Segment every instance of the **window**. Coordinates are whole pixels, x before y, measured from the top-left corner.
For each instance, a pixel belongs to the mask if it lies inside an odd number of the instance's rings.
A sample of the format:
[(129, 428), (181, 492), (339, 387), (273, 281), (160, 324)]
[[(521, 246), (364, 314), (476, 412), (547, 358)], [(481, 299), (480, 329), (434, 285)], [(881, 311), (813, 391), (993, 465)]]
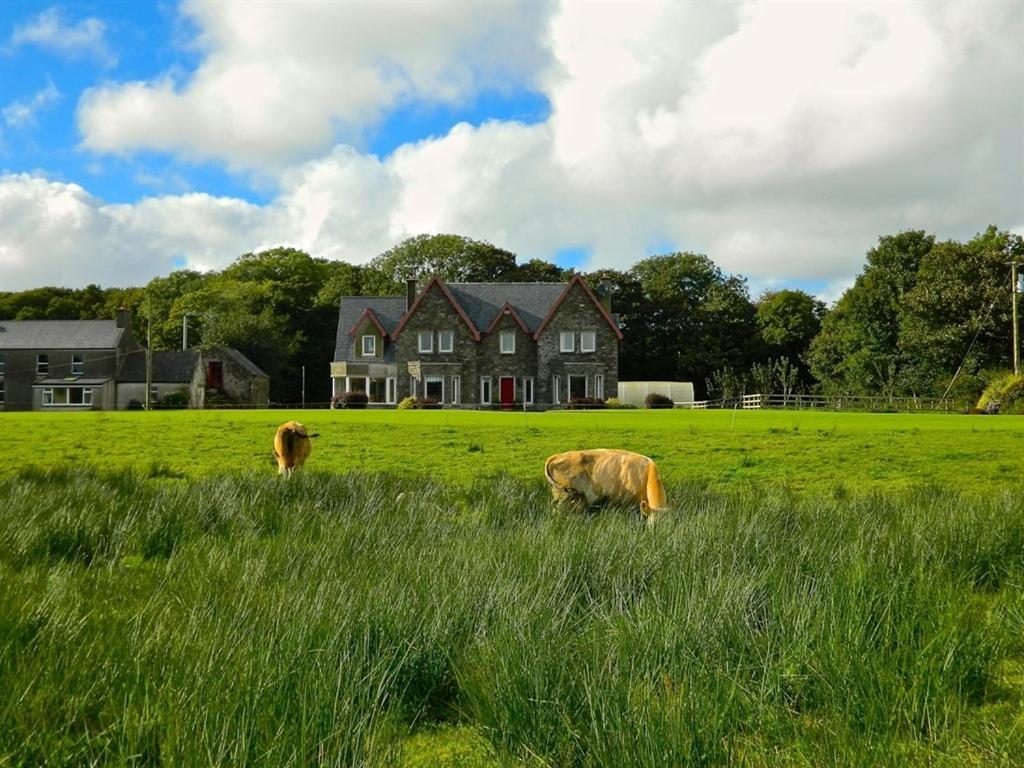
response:
[(157, 384), (151, 385), (149, 399), (150, 404), (155, 404), (159, 399), (159, 388)]
[(386, 403), (395, 403), (396, 398), (395, 395), (396, 379), (393, 377), (388, 377), (386, 381)]
[(574, 398), (580, 398), (588, 396), (587, 387), (587, 376), (570, 375), (568, 378), (569, 390), (569, 399), (570, 404)]
[(81, 404), (91, 406), (93, 401), (93, 392), (92, 388), (76, 388), (81, 394)]
[(552, 384), (552, 400), (553, 404), (560, 404), (560, 376), (554, 376)]
[(421, 331), (419, 334), (418, 351), (421, 353), (433, 353), (433, 331)]
[(440, 331), (438, 334), (438, 351), (441, 353), (452, 353), (454, 345), (454, 332), (450, 330), (445, 331)]
[(490, 404), (492, 399), (491, 394), (491, 377), (481, 377), (480, 382), (480, 400), (481, 404)]
[(93, 402), (93, 389), (88, 387), (61, 387), (53, 388), (47, 387), (42, 390), (42, 404), (46, 406), (91, 406)]
[(42, 405), (54, 405), (54, 390), (51, 388), (44, 388), (42, 394)]
[(4, 404), (5, 399), (4, 380), (0, 378), (0, 405)]
[(582, 331), (580, 335), (580, 353), (591, 353), (596, 351), (596, 332), (592, 330)]
[(571, 331), (562, 331), (560, 334), (560, 352), (566, 353), (570, 353), (574, 351), (574, 333)]
[(452, 389), (451, 396), (451, 403), (455, 404), (459, 404), (461, 399), (461, 381), (459, 376), (453, 376), (451, 380), (451, 385)]
[(368, 357), (372, 357), (376, 356), (376, 337), (373, 335), (362, 335), (362, 356)]
[(37, 355), (37, 360), (36, 373), (39, 374), (44, 375), (48, 373), (48, 355), (42, 354)]
[(0, 352), (0, 375), (4, 375), (5, 365), (5, 360), (4, 353)]
[(425, 378), (425, 391), (426, 397), (434, 400), (439, 403), (444, 403), (444, 377), (430, 376)]
[(524, 377), (523, 382), (523, 400), (524, 404), (533, 404), (534, 400), (534, 396), (533, 389), (534, 381), (532, 377)]
[(223, 361), (209, 361), (207, 365), (207, 376), (206, 387), (219, 389), (223, 388)]
[(501, 354), (515, 354), (515, 331), (500, 331), (500, 350)]
[(417, 397), (417, 381), (415, 377), (410, 377), (410, 388), (409, 386), (410, 396)]
[(82, 375), (84, 371), (84, 360), (82, 354), (73, 354), (71, 361), (71, 375)]
[(595, 397), (604, 400), (604, 376), (598, 373), (595, 377)]

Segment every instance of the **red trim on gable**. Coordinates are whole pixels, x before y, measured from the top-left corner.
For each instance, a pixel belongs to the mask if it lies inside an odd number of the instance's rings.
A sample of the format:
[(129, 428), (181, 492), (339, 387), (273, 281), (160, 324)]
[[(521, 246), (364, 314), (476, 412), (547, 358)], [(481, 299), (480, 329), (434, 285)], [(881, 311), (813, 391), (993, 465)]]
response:
[(488, 327), (482, 334), (484, 336), (491, 335), (503, 317), (507, 314), (511, 315), (514, 320), (527, 335), (532, 337), (526, 325), (522, 320), (514, 308), (507, 301), (502, 308), (497, 314)]
[(579, 284), (597, 308), (601, 314), (615, 332), (619, 340), (623, 340), (623, 335), (620, 329), (581, 276), (577, 274), (573, 276), (563, 292), (556, 301), (532, 337), (537, 340), (575, 284)]
[(355, 337), (358, 330), (368, 316), (380, 332), (383, 339), (387, 339), (389, 335), (371, 308), (367, 308), (354, 325), (349, 332), (350, 337)]
[(397, 325), (392, 335), (392, 339), (397, 339), (407, 322), (416, 311), (432, 286), (436, 283), (439, 288), (471, 332), (475, 341), (480, 341), (480, 333), (476, 328), (461, 306), (456, 300), (446, 285), (435, 275), (430, 280)]

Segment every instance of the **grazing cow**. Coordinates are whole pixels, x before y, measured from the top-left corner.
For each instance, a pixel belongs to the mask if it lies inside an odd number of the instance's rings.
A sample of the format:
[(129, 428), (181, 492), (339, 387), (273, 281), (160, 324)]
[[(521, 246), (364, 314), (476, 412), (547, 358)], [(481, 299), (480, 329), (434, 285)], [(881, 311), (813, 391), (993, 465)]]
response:
[(589, 505), (601, 500), (616, 502), (639, 502), (641, 514), (650, 525), (656, 513), (666, 510), (666, 495), (655, 462), (648, 457), (633, 452), (616, 449), (593, 449), (567, 452), (551, 456), (545, 461), (544, 471), (556, 502), (581, 498)]
[(294, 469), (302, 466), (311, 453), (312, 445), (311, 438), (320, 436), (316, 434), (310, 435), (303, 424), (295, 421), (289, 421), (279, 426), (274, 439), (274, 453), (279, 469), (279, 473), (289, 476)]

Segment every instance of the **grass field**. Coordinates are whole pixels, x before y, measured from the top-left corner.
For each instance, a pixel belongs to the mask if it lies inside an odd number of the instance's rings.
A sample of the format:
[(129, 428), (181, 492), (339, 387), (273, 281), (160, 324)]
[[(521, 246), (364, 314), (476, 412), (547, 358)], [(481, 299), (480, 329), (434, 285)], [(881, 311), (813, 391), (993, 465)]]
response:
[(926, 484), (988, 492), (997, 487), (1020, 486), (1024, 468), (1024, 418), (947, 415), (903, 415), (762, 411), (653, 411), (505, 413), (462, 411), (312, 411), (1, 414), (0, 474), (9, 474), (30, 463), (42, 467), (70, 465), (198, 477), (232, 471), (271, 471), (271, 447), (275, 426), (294, 417), (319, 434), (310, 466), (330, 472), (360, 471), (431, 475), (462, 484), (501, 472), (523, 479), (539, 478), (543, 459), (554, 452), (585, 447), (623, 447), (654, 457), (668, 482), (691, 482), (731, 489), (740, 484), (782, 484), (797, 490), (868, 489), (897, 489)]
[[(1024, 424), (1016, 419), (795, 413), (358, 413), (306, 412), (2, 415), (0, 450), (0, 765), (662, 766), (681, 765), (1021, 765), (1024, 752), (1024, 490), (1015, 478)], [(553, 512), (539, 470), (545, 455), (556, 450), (597, 445), (630, 447), (658, 457), (675, 511), (648, 530), (631, 510), (614, 508), (587, 515)], [(282, 482), (268, 460), (273, 428), (294, 416), (322, 433), (307, 471)]]

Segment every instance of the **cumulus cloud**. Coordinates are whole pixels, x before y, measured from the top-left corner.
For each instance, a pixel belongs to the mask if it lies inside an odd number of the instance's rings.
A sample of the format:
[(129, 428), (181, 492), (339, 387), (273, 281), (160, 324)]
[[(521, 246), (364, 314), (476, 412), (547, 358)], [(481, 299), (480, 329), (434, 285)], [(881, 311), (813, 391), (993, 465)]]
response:
[(12, 101), (0, 110), (0, 116), (9, 128), (22, 128), (34, 124), (39, 112), (52, 106), (61, 100), (62, 95), (52, 81), (48, 79), (46, 86), (29, 98)]
[(510, 2), (380, 3), (244, 3), (215, 0), (189, 0), (182, 9), (203, 31), (197, 43), (207, 54), (199, 67), (185, 83), (166, 75), (158, 80), (104, 85), (85, 93), (77, 115), (85, 148), (107, 153), (147, 149), (174, 152), (189, 158), (220, 158), (236, 168), (280, 171), (285, 165), (329, 150), (339, 136), (352, 143), (387, 110), (410, 100), (455, 104), (485, 87), (506, 87), (531, 81), (544, 58), (541, 43), (545, 6)]
[[(156, 274), (180, 254), (194, 264), (221, 266), (248, 249), (279, 244), (297, 245), (319, 255), (362, 263), (404, 237), (421, 232), (459, 232), (510, 248), (525, 258), (551, 257), (564, 246), (585, 247), (593, 253), (588, 266), (629, 266), (655, 241), (706, 253), (727, 269), (744, 273), (760, 286), (799, 279), (833, 287), (846, 284), (880, 234), (921, 227), (941, 237), (967, 238), (991, 223), (1008, 228), (1024, 221), (1024, 141), (1024, 59), (1020, 52), (1024, 15), (1021, 3), (849, 4), (580, 4), (567, 2), (540, 28), (531, 14), (503, 5), (493, 15), (519, 19), (534, 43), (525, 57), (499, 58), (502, 40), (487, 14), (438, 6), (444, 23), (419, 15), (385, 24), (372, 14), (357, 19), (343, 6), (303, 6), (295, 21), (279, 18), (273, 4), (262, 5), (235, 30), (221, 4), (188, 6), (203, 25), (207, 57), (190, 82), (122, 84), (91, 93), (80, 107), (87, 143), (113, 151), (144, 145), (277, 173), (278, 196), (264, 207), (199, 195), (156, 198), (130, 206), (106, 206), (80, 189), (22, 177), (5, 181), (32, 197), (37, 217), (50, 197), (78, 199), (90, 223), (80, 243), (104, 233), (95, 252), (131, 267), (110, 275)], [(537, 126), (504, 121), (455, 126), (447, 135), (405, 145), (383, 160), (339, 143), (322, 155), (341, 119), (358, 125), (403, 98), (455, 98), (508, 71), (533, 81), (551, 100), (551, 118)], [(46, 274), (48, 237), (59, 243), (71, 218), (6, 230), (12, 215), (0, 201), (0, 268), (13, 265), (11, 253), (34, 253), (12, 272), (25, 285)], [(314, 34), (298, 52), (289, 43), (301, 27), (344, 31), (344, 52), (327, 53)], [(295, 59), (254, 56), (276, 36)], [(251, 86), (273, 67), (291, 66), (288, 85), (270, 72), (266, 92)], [(325, 83), (371, 82), (348, 90)], [(83, 265), (77, 282), (98, 279)], [(252, 53), (251, 71), (242, 66), (245, 50)], [(281, 167), (287, 157), (310, 157)]]
[(68, 58), (92, 58), (105, 66), (112, 66), (117, 63), (117, 59), (105, 39), (106, 25), (102, 20), (94, 17), (87, 17), (75, 23), (67, 22), (60, 8), (55, 6), (43, 11), (26, 23), (16, 26), (10, 38), (9, 45), (15, 47), (28, 44), (38, 46)]

